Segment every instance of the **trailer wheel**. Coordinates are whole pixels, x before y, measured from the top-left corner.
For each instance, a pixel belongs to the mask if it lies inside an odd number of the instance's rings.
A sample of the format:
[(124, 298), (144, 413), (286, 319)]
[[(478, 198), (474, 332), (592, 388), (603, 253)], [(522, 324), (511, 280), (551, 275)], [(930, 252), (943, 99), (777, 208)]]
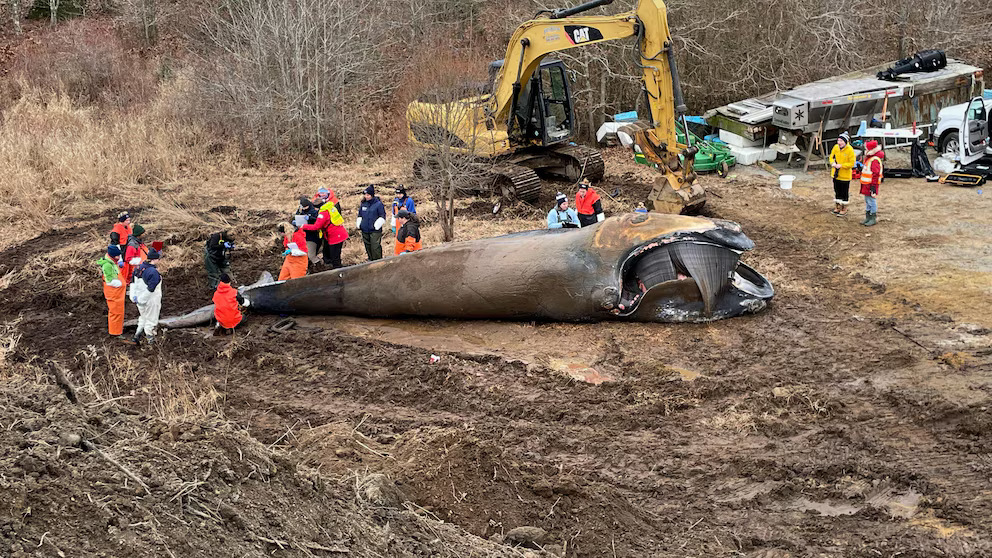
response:
[(729, 165), (723, 161), (717, 169), (717, 173), (720, 178), (725, 178), (729, 175), (730, 169)]

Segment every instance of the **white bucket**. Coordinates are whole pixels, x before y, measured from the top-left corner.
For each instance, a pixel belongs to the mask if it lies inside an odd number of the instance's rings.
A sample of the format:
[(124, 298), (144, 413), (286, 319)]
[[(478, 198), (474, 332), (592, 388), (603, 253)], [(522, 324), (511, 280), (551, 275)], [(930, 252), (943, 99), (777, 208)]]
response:
[(779, 180), (781, 189), (788, 190), (792, 188), (793, 183), (795, 179), (795, 175), (780, 175)]

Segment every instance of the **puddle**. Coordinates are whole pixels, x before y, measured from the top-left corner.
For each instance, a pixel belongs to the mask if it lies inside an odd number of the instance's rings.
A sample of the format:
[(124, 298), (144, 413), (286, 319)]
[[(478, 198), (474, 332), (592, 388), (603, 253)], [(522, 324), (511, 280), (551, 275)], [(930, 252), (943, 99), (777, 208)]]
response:
[(682, 381), (687, 382), (692, 382), (698, 378), (703, 376), (702, 374), (696, 371), (678, 368), (671, 368), (678, 373)]
[(804, 498), (799, 498), (787, 507), (799, 511), (814, 511), (822, 515), (832, 517), (846, 515), (853, 515), (860, 511), (861, 507), (849, 504), (833, 504), (825, 502), (817, 502)]
[(565, 373), (574, 379), (595, 385), (599, 385), (605, 382), (615, 381), (614, 377), (606, 373), (599, 371), (585, 363), (566, 361), (562, 361), (555, 359), (551, 359), (550, 362), (552, 368)]
[(853, 515), (867, 507), (885, 509), (892, 518), (911, 519), (917, 512), (917, 508), (922, 495), (913, 490), (903, 493), (896, 493), (889, 489), (882, 489), (860, 503), (848, 503), (818, 502), (803, 498), (797, 499), (787, 506), (790, 509), (802, 511), (813, 511), (825, 516), (832, 516)]

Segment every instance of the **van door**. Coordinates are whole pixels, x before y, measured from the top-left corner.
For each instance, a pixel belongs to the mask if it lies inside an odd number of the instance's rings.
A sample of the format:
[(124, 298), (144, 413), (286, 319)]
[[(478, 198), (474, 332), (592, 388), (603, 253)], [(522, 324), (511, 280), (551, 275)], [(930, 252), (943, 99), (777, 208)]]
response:
[(986, 150), (989, 146), (989, 117), (984, 101), (981, 97), (975, 97), (967, 105), (961, 130), (960, 153), (960, 164), (966, 165), (976, 161), (985, 155)]

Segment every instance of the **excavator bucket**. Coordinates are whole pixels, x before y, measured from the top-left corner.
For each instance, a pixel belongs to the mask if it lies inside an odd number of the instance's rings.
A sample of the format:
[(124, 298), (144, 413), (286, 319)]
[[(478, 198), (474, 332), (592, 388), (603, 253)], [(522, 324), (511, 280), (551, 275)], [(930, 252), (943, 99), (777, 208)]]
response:
[(618, 134), (623, 144), (634, 150), (636, 159), (638, 155), (644, 158), (645, 163), (662, 173), (657, 179), (647, 200), (647, 205), (657, 212), (674, 214), (698, 212), (703, 206), (706, 198), (704, 188), (697, 183), (692, 167), (697, 148), (692, 148), (682, 152), (688, 156), (680, 158), (678, 151), (661, 145), (652, 135), (653, 124), (639, 120), (618, 129)]
[(685, 214), (697, 213), (703, 206), (706, 200), (704, 189), (694, 181), (688, 183), (684, 182), (676, 187), (672, 187), (672, 176), (666, 175), (657, 179), (649, 196), (649, 200), (655, 212), (674, 214), (687, 213)]

